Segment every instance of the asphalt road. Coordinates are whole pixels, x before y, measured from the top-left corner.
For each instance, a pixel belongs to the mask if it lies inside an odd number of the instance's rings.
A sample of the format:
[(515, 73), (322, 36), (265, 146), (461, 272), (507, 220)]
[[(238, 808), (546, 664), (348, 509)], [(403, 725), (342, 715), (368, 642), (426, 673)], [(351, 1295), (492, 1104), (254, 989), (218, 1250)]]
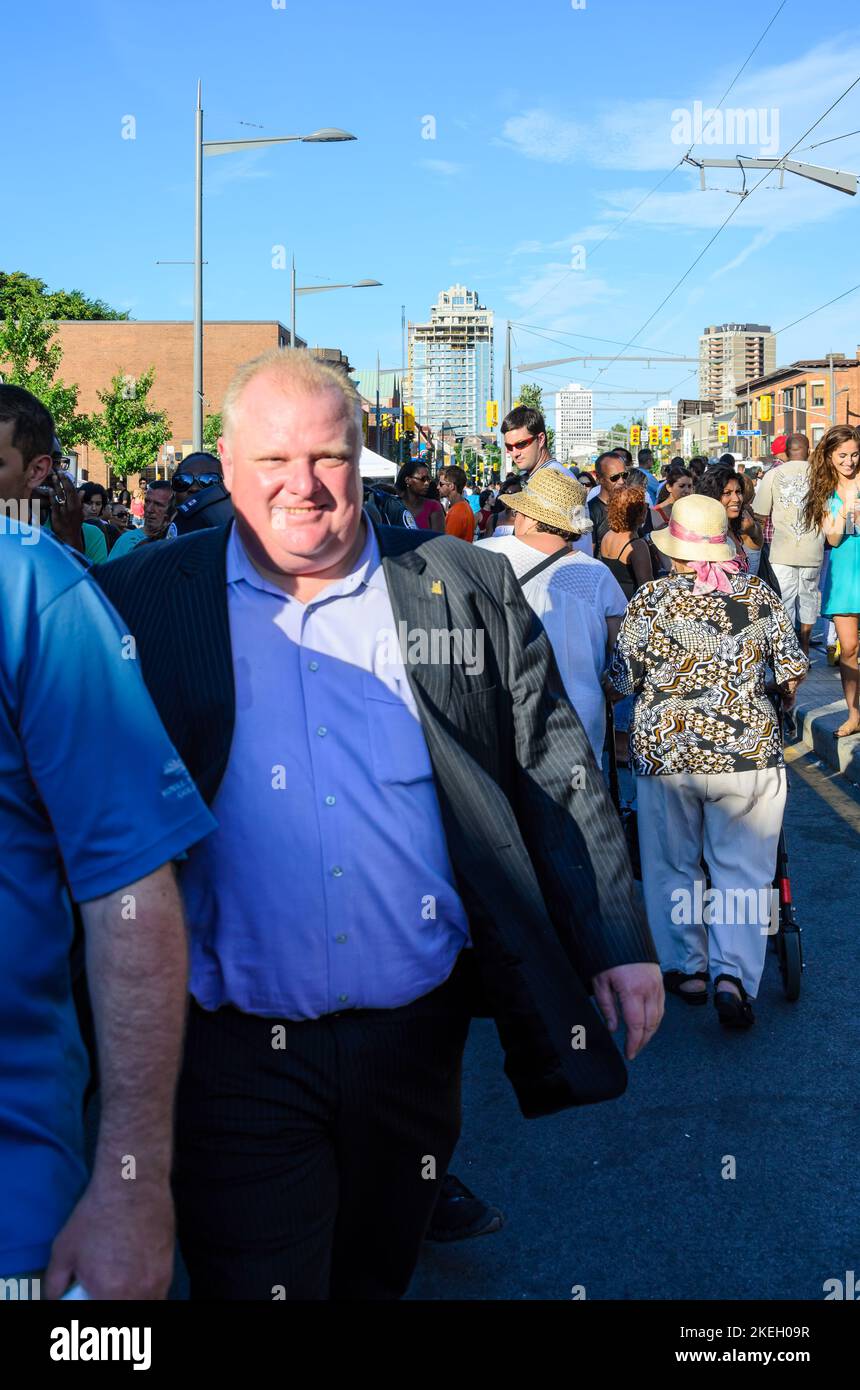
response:
[[(786, 824), (793, 890), (807, 958), (800, 1001), (785, 1002), (775, 958), (769, 954), (752, 1031), (733, 1035), (720, 1028), (713, 1008), (691, 1009), (672, 997), (660, 1031), (630, 1070), (629, 1088), (621, 1100), (535, 1121), (523, 1121), (502, 1069), (500, 1048), (491, 1022), (474, 1021), (465, 1060), (463, 1132), (451, 1170), (506, 1213), (506, 1226), (494, 1235), (446, 1246), (426, 1245), (409, 1297), (422, 1299), (569, 1300), (574, 1285), (583, 1285), (587, 1299), (823, 1299), (823, 1282), (860, 1268), (860, 1118), (856, 1061), (860, 1039), (860, 794), (806, 757), (792, 763)], [(736, 1158), (736, 1178), (721, 1177), (727, 1154)]]

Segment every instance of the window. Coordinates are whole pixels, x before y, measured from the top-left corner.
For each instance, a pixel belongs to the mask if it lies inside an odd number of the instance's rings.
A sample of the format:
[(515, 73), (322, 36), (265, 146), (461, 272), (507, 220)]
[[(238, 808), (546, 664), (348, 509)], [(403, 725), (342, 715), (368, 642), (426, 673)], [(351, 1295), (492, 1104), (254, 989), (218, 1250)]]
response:
[(784, 390), (784, 408), (787, 410), (794, 410), (794, 388), (789, 387)]
[(812, 403), (813, 407), (824, 407), (824, 381), (810, 383), (810, 387), (812, 394)]
[(812, 439), (813, 447), (819, 443), (824, 434), (824, 426), (814, 426), (812, 432)]

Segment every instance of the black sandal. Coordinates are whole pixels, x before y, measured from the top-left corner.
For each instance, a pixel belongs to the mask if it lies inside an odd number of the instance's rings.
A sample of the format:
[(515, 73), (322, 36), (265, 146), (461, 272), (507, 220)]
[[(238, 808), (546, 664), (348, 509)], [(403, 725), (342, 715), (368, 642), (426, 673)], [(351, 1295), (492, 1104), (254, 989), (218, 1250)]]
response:
[[(755, 1016), (744, 987), (740, 980), (727, 974), (720, 974), (715, 979), (714, 1003), (722, 1026), (733, 1029), (747, 1029), (755, 1023)], [(721, 981), (726, 981), (736, 985), (740, 992), (740, 999), (730, 991), (717, 989)]]
[(696, 1006), (706, 1004), (708, 996), (707, 988), (702, 991), (688, 991), (681, 988), (682, 984), (692, 980), (699, 980), (707, 983), (709, 976), (707, 972), (701, 971), (690, 975), (677, 970), (673, 970), (663, 973), (663, 981), (665, 990), (680, 997), (685, 1003)]

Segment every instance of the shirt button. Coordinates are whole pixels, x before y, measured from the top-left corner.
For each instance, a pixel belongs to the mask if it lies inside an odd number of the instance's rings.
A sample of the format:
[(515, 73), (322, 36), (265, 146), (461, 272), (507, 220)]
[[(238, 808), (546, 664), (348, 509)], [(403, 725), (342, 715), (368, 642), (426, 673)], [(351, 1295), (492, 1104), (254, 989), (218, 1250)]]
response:
[(319, 726), (317, 730), (318, 736), (322, 737), (326, 736), (327, 732), (327, 728), (324, 726)]
[(325, 797), (325, 804), (328, 806), (332, 806), (336, 804), (336, 799), (334, 795), (329, 795)]
[(338, 934), (335, 939), (337, 943), (342, 944), (347, 941), (347, 934)]
[(331, 871), (333, 877), (339, 877), (343, 875), (343, 869), (339, 866), (334, 866)]
[(317, 660), (313, 660), (308, 663), (308, 669), (312, 672), (316, 672), (319, 668), (319, 664)]
[(349, 996), (346, 994), (338, 994), (338, 1002), (344, 1003), (348, 1001)]

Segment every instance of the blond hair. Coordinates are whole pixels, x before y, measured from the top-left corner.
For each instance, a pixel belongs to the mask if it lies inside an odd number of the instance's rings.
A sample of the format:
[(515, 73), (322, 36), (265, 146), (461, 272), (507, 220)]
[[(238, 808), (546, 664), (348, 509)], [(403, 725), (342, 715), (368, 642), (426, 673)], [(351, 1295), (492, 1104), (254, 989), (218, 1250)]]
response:
[(335, 390), (340, 394), (350, 417), (358, 424), (356, 416), (360, 408), (360, 398), (353, 384), (344, 372), (314, 357), (304, 349), (274, 348), (241, 366), (234, 375), (227, 389), (222, 406), (222, 430), (225, 437), (229, 436), (235, 427), (238, 406), (241, 395), (252, 380), (261, 375), (268, 375), (281, 387), (285, 394), (296, 393), (318, 394), (328, 390)]

